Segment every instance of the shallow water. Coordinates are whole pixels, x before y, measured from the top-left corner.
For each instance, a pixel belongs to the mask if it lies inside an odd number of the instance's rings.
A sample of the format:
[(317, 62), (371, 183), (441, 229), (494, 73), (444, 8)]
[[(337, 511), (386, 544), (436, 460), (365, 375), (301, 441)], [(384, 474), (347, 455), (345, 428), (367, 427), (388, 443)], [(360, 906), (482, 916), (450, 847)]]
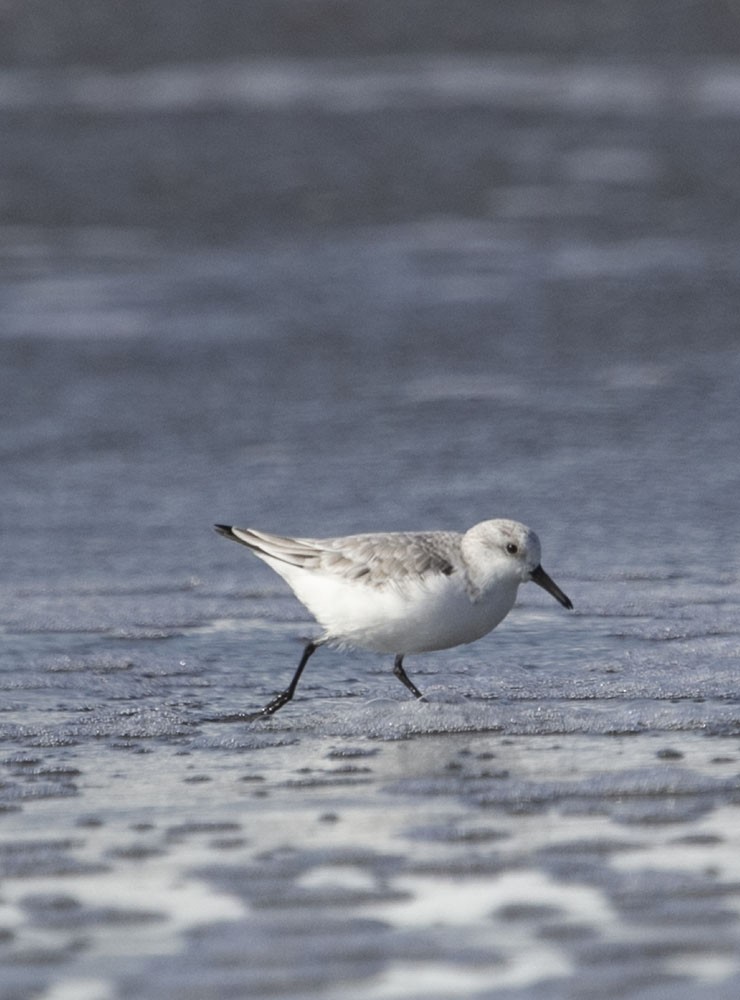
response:
[[(736, 1000), (740, 983), (740, 707), (737, 497), (740, 355), (738, 351), (736, 66), (717, 60), (597, 60), (584, 58), (419, 54), (272, 58), (131, 68), (118, 80), (99, 68), (7, 69), (0, 111), (8, 224), (0, 228), (0, 514), (3, 538), (0, 565), (0, 951), (2, 1000), (148, 1000), (171, 997), (390, 1000), (615, 998)], [(464, 527), (493, 515), (519, 518), (541, 534), (544, 566), (576, 604), (572, 615), (531, 586), (496, 633), (469, 647), (407, 659), (407, 670), (429, 699), (416, 704), (392, 675), (388, 659), (321, 649), (311, 661), (294, 702), (265, 724), (227, 721), (260, 706), (287, 683), (313, 625), (285, 588), (260, 562), (211, 531), (215, 520), (313, 536), (369, 530)]]

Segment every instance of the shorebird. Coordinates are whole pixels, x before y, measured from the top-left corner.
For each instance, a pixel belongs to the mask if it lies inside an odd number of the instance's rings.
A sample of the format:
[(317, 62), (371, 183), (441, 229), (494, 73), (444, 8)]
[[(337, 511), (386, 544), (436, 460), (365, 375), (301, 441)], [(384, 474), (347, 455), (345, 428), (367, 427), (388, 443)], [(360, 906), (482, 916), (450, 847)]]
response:
[(249, 718), (269, 717), (292, 699), (307, 662), (320, 645), (363, 649), (395, 655), (393, 673), (417, 699), (424, 696), (403, 669), (405, 655), (443, 649), (475, 641), (493, 630), (513, 608), (519, 585), (531, 581), (543, 588), (569, 610), (573, 603), (541, 567), (541, 543), (533, 530), (513, 520), (496, 519), (480, 522), (463, 534), (445, 531), (372, 533), (328, 538), (295, 538), (220, 524), (214, 526), (219, 533), (248, 547), (284, 579), (324, 631), (306, 644), (289, 686)]

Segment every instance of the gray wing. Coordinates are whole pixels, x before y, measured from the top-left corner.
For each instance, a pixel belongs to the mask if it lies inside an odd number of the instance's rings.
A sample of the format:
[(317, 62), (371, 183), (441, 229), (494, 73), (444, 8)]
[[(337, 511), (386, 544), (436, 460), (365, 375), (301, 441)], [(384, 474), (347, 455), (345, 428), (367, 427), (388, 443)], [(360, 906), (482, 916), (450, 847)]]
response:
[(400, 532), (355, 535), (336, 538), (320, 539), (294, 538), (275, 535), (251, 529), (226, 528), (221, 525), (218, 530), (253, 549), (255, 553), (302, 568), (325, 571), (350, 579), (362, 580), (370, 586), (381, 587), (391, 583), (423, 578), (438, 574), (449, 575), (463, 569), (460, 547), (461, 536), (453, 532), (404, 533)]

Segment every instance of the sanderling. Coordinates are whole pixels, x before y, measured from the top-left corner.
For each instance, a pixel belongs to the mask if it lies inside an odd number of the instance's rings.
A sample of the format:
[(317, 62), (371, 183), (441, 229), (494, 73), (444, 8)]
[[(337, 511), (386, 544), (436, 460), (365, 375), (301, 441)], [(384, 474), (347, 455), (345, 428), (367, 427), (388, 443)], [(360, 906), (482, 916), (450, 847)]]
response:
[(418, 699), (424, 696), (403, 670), (404, 655), (442, 649), (475, 641), (495, 628), (513, 607), (520, 583), (536, 582), (569, 610), (574, 605), (541, 567), (539, 537), (528, 527), (511, 520), (498, 519), (481, 522), (463, 534), (445, 531), (373, 533), (321, 539), (287, 537), (224, 525), (214, 525), (218, 532), (247, 546), (283, 578), (323, 628), (323, 634), (307, 643), (289, 686), (259, 711), (246, 718), (268, 717), (292, 699), (306, 663), (320, 645), (360, 648), (395, 655), (393, 673)]

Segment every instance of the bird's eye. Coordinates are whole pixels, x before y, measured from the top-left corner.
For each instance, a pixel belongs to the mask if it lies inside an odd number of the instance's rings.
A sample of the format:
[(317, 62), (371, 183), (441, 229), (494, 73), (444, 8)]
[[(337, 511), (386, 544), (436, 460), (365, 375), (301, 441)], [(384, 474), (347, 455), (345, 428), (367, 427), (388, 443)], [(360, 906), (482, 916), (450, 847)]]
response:
[(518, 546), (515, 543), (511, 542), (506, 545), (506, 552), (512, 555), (517, 554), (518, 550)]

